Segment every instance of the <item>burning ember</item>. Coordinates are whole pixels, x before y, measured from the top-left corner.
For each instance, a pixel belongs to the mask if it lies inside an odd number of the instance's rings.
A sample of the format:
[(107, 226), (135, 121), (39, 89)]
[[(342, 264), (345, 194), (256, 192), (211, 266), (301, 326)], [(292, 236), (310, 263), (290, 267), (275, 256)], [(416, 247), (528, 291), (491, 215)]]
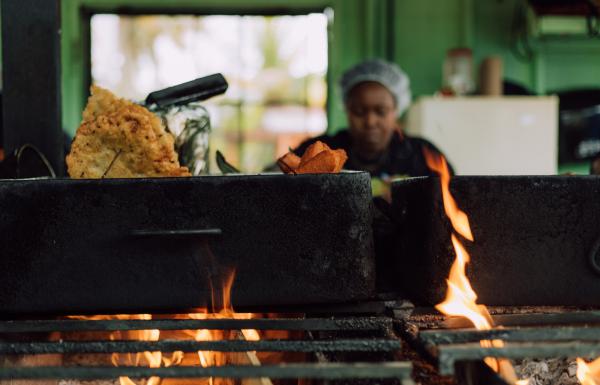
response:
[[(451, 240), (456, 254), (456, 258), (452, 266), (447, 280), (448, 288), (445, 300), (435, 308), (446, 315), (467, 317), (479, 331), (490, 329), (494, 326), (493, 321), (486, 307), (476, 303), (477, 295), (472, 288), (465, 271), (466, 264), (470, 261), (470, 256), (456, 235), (452, 233)], [(467, 215), (459, 209), (450, 192), (450, 175), (445, 158), (424, 148), (424, 154), (428, 167), (440, 175), (443, 202), (445, 211), (456, 233), (469, 240), (474, 241)], [(509, 360), (487, 357), (484, 362), (498, 373), (509, 383), (521, 385), (527, 384), (527, 380), (518, 380), (514, 369)], [(481, 346), (486, 347), (501, 347), (505, 344), (500, 340), (480, 340)]]
[(582, 385), (600, 385), (600, 358), (598, 358), (592, 362), (586, 363), (582, 358), (577, 358), (577, 377)]

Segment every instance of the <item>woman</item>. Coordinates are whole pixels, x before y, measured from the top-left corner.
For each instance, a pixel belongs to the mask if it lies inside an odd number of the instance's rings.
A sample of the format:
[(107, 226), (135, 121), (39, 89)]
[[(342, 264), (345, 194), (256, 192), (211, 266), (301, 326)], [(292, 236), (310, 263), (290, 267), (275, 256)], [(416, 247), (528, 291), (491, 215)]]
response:
[(318, 139), (335, 149), (342, 148), (347, 152), (348, 158), (344, 169), (368, 171), (372, 177), (373, 195), (378, 196), (373, 201), (376, 208), (373, 213), (373, 232), (375, 240), (376, 261), (378, 274), (378, 286), (381, 291), (392, 290), (390, 283), (394, 282), (393, 269), (388, 268), (396, 263), (397, 230), (395, 223), (390, 219), (393, 215), (390, 206), (383, 201), (390, 199), (389, 183), (392, 178), (431, 175), (423, 154), (423, 148), (427, 148), (433, 152), (439, 152), (433, 145), (425, 140), (408, 136), (402, 132), (398, 119), (410, 105), (411, 95), (408, 77), (397, 65), (380, 60), (371, 60), (359, 64), (344, 73), (340, 81), (349, 127), (332, 136), (326, 135), (308, 140), (300, 145), (294, 152), (298, 155), (303, 154), (307, 147)]
[(382, 60), (369, 60), (355, 66), (344, 73), (340, 82), (349, 124), (349, 128), (340, 131), (333, 136), (325, 135), (305, 141), (294, 152), (300, 156), (310, 144), (319, 140), (334, 148), (342, 148), (349, 154), (344, 169), (368, 171), (373, 177), (386, 181), (396, 177), (431, 175), (423, 155), (423, 146), (440, 153), (432, 144), (425, 140), (408, 136), (402, 132), (398, 119), (410, 105), (411, 95), (408, 76), (396, 65)]

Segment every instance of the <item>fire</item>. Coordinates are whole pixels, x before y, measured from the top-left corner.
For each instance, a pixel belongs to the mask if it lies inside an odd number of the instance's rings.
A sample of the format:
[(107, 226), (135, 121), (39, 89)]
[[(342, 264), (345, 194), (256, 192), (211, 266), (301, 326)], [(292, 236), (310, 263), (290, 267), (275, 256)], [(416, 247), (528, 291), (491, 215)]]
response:
[[(144, 353), (124, 354), (113, 353), (111, 360), (114, 366), (137, 366), (144, 362), (151, 368), (157, 368), (161, 366), (162, 362), (162, 352), (142, 352)], [(135, 340), (158, 341), (160, 337), (160, 331), (155, 329), (150, 330), (136, 330), (124, 332), (117, 332), (111, 333), (111, 339), (130, 339)], [(117, 319), (128, 319), (151, 320), (153, 315), (147, 314), (141, 314), (137, 315), (124, 315), (116, 316)], [(127, 377), (119, 377), (120, 385), (136, 385), (133, 381)], [(161, 380), (157, 377), (151, 377), (146, 384), (151, 385), (158, 385)]]
[(587, 363), (581, 358), (577, 358), (577, 372), (576, 374), (578, 379), (582, 385), (600, 385), (600, 358), (598, 358), (592, 362)]
[[(115, 366), (134, 366), (145, 365), (154, 368), (160, 367), (163, 363), (168, 366), (176, 361), (176, 353), (172, 359), (164, 358), (161, 352), (144, 352), (142, 353), (130, 353), (126, 354), (112, 353), (110, 361)], [(111, 332), (108, 337), (112, 340), (133, 340), (158, 341), (160, 337), (160, 331), (155, 329), (149, 330), (141, 330), (119, 331)], [(151, 320), (153, 315), (147, 314), (141, 314), (133, 315), (124, 314), (120, 315), (105, 315), (83, 316), (72, 316), (66, 317), (71, 319), (94, 320)], [(132, 380), (127, 377), (119, 377), (120, 385), (137, 385)], [(161, 380), (157, 377), (152, 377), (145, 383), (149, 385), (159, 385)], [(85, 339), (84, 335), (77, 336)]]
[[(252, 313), (236, 313), (233, 308), (231, 302), (231, 292), (235, 276), (235, 270), (231, 270), (221, 284), (222, 290), (222, 296), (218, 302), (215, 291), (211, 286), (212, 302), (212, 313), (208, 313), (205, 309), (200, 312), (187, 314), (191, 319), (218, 319), (222, 318), (249, 319), (252, 317)], [(198, 351), (198, 358), (202, 367), (224, 365), (226, 360), (226, 356), (218, 352)], [(225, 339), (226, 337), (223, 331), (202, 329), (194, 331), (188, 331), (196, 341), (205, 341)], [(247, 340), (260, 340), (260, 336), (257, 330), (251, 329), (241, 330), (243, 337)], [(211, 377), (208, 382), (213, 385), (213, 380)]]
[[(204, 367), (224, 365), (227, 363), (227, 357), (225, 353), (209, 351), (198, 351), (195, 362), (189, 360), (189, 356), (179, 351), (169, 355), (158, 352), (147, 352), (130, 354), (114, 353), (111, 357), (111, 361), (114, 366), (147, 366), (153, 368), (174, 366), (184, 364), (195, 364)], [(161, 337), (161, 330), (142, 330), (120, 331), (111, 332), (109, 336), (110, 340), (134, 340), (157, 341), (161, 338), (172, 339), (187, 339), (192, 338), (197, 341), (208, 341), (232, 338), (242, 338), (253, 341), (261, 339), (257, 330), (251, 329), (229, 332), (222, 330), (199, 329), (195, 330), (165, 331)], [(221, 283), (222, 297), (217, 299), (211, 283), (211, 313), (206, 308), (199, 309), (194, 313), (183, 315), (175, 315), (174, 318), (207, 319), (231, 318), (238, 319), (250, 319), (254, 315), (250, 313), (236, 313), (233, 309), (231, 302), (231, 292), (236, 273), (232, 269)], [(112, 319), (129, 320), (150, 320), (154, 317), (149, 314), (139, 314), (137, 315), (108, 315), (86, 316), (72, 316), (68, 318), (92, 320)], [(127, 377), (119, 377), (120, 385), (138, 385), (134, 381)], [(160, 385), (162, 380), (158, 377), (152, 377), (144, 383), (150, 385)], [(209, 378), (207, 382), (211, 385), (215, 384), (213, 378)]]
[(467, 215), (459, 209), (450, 191), (449, 186), (451, 178), (445, 158), (439, 154), (435, 154), (425, 148), (424, 149), (424, 154), (428, 167), (440, 175), (443, 202), (446, 214), (450, 220), (455, 231), (467, 239), (473, 242), (473, 235), (472, 235)]
[[(461, 316), (470, 320), (478, 330), (487, 330), (493, 327), (493, 321), (486, 307), (476, 303), (477, 295), (471, 286), (465, 270), (467, 264), (470, 260), (470, 256), (456, 235), (452, 233), (451, 238), (456, 257), (451, 267), (449, 276), (447, 280), (448, 288), (445, 300), (435, 307), (444, 314), (452, 316)], [(442, 196), (445, 212), (453, 227), (454, 231), (470, 241), (474, 240), (470, 227), (468, 217), (464, 212), (460, 210), (450, 192), (450, 174), (445, 158), (424, 148), (424, 154), (428, 167), (440, 175)], [(497, 372), (509, 383), (520, 385), (527, 385), (527, 380), (518, 380), (513, 367), (509, 360), (487, 357), (484, 362)], [(482, 347), (501, 347), (505, 344), (500, 340), (480, 340)]]

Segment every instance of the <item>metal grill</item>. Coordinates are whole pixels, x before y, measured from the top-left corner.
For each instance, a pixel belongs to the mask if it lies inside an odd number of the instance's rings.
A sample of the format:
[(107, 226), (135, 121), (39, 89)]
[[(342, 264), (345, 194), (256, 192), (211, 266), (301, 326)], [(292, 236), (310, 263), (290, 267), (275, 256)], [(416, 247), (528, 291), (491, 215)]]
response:
[[(422, 353), (437, 363), (438, 372), (442, 375), (452, 375), (458, 378), (466, 377), (465, 371), (492, 372), (482, 363), (485, 357), (504, 358), (516, 360), (527, 359), (547, 359), (583, 357), (592, 359), (600, 356), (600, 311), (582, 311), (566, 310), (541, 314), (538, 309), (520, 314), (506, 314), (492, 315), (495, 324), (500, 326), (491, 330), (475, 330), (465, 318), (447, 319), (437, 316), (416, 316), (406, 319), (403, 325), (405, 336), (414, 344), (420, 347)], [(479, 342), (483, 340), (502, 340), (505, 344), (501, 347), (483, 347)], [(504, 383), (499, 377), (495, 376), (491, 383)], [(488, 379), (494, 374), (486, 373)], [(513, 311), (520, 310), (514, 307)]]
[[(182, 366), (153, 368), (137, 366), (103, 367), (97, 366), (76, 367), (58, 366), (4, 367), (0, 372), (0, 379), (72, 379), (87, 380), (113, 379), (122, 376), (142, 378), (155, 376), (165, 378), (195, 378), (216, 377), (237, 379), (250, 378), (339, 380), (389, 379), (392, 383), (411, 384), (411, 363), (392, 360), (381, 360), (382, 357), (393, 357), (401, 348), (401, 342), (393, 333), (392, 319), (384, 317), (356, 317), (333, 319), (312, 318), (308, 319), (208, 319), (202, 320), (186, 319), (130, 320), (32, 320), (0, 322), (0, 333), (6, 336), (33, 333), (38, 336), (48, 332), (73, 332), (157, 330), (240, 330), (245, 329), (299, 331), (305, 332), (307, 339), (283, 340), (260, 340), (256, 341), (236, 340), (203, 341), (187, 340), (134, 341), (130, 340), (74, 341), (48, 341), (38, 337), (33, 341), (16, 341), (12, 338), (5, 338), (0, 344), (0, 355), (25, 355), (77, 353), (84, 354), (107, 353), (133, 353), (149, 351), (159, 351), (165, 353), (178, 351), (187, 352), (207, 351), (230, 352), (297, 352), (308, 353), (311, 357), (310, 362), (294, 363), (281, 363), (274, 365), (232, 365), (201, 367), (197, 366)], [(332, 362), (326, 357), (339, 354), (364, 354), (379, 357), (379, 362), (359, 362), (352, 360), (340, 362)], [(355, 335), (368, 335), (368, 338), (342, 337), (346, 334)]]

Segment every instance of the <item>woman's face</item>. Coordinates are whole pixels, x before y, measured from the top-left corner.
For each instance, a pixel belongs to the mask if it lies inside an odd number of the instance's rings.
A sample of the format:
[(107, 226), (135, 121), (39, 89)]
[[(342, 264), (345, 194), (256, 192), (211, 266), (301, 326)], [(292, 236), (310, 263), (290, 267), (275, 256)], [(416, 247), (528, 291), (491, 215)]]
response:
[(375, 154), (383, 152), (386, 149), (397, 126), (397, 112), (395, 100), (393, 96), (385, 87), (378, 83), (374, 82), (363, 82), (354, 87), (350, 93), (346, 106), (350, 129), (350, 133), (354, 144), (359, 151), (365, 154)]

